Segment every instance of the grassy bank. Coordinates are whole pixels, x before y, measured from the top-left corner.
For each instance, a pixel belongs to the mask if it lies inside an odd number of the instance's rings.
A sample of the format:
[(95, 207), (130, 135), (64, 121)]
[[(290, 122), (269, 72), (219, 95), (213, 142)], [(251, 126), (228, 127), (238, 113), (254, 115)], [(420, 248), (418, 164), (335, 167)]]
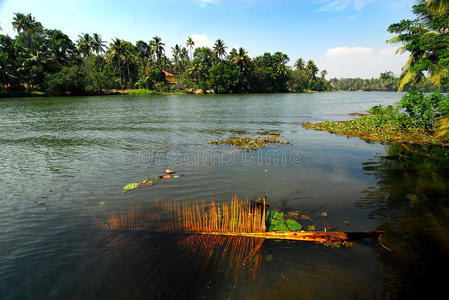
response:
[(343, 135), (350, 137), (358, 137), (365, 140), (380, 142), (399, 143), (428, 144), (437, 144), (447, 146), (449, 145), (448, 139), (437, 136), (433, 127), (404, 113), (400, 113), (400, 107), (387, 106), (389, 107), (374, 106), (368, 114), (357, 117), (349, 121), (326, 121), (319, 123), (312, 123), (308, 122), (303, 124), (304, 128), (322, 131), (326, 131), (334, 134)]

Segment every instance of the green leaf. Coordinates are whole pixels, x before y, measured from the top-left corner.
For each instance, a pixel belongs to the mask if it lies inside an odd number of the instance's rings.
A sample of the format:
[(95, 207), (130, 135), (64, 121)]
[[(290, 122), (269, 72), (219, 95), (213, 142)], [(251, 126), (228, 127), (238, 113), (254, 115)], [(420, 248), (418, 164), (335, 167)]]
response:
[(135, 189), (139, 186), (139, 183), (130, 183), (126, 185), (123, 189), (123, 191), (129, 191)]

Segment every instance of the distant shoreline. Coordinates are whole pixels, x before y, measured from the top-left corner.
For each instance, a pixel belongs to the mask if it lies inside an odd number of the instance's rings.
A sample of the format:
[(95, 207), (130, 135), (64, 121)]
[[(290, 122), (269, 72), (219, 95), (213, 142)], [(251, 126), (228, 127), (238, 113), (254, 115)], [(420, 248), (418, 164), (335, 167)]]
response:
[[(48, 94), (43, 92), (34, 91), (30, 92), (22, 91), (17, 91), (5, 93), (0, 93), (0, 98), (11, 98), (34, 97), (71, 97), (75, 96), (79, 97), (86, 96), (97, 96), (120, 95), (196, 95), (213, 95), (216, 93), (210, 92), (200, 92), (193, 90), (180, 90), (169, 92), (162, 92), (153, 90), (143, 89), (128, 89), (126, 90), (107, 90), (100, 92), (94, 93), (74, 94), (70, 93), (55, 95)], [(293, 94), (314, 93), (320, 93), (343, 92), (361, 92), (359, 91), (333, 90), (331, 91), (319, 91), (307, 90), (302, 92), (280, 92), (285, 94), (289, 93)], [(362, 91), (365, 92), (397, 92), (395, 91)], [(234, 95), (227, 93), (225, 94), (218, 94), (221, 95)], [(258, 94), (256, 93), (241, 93), (244, 94)]]

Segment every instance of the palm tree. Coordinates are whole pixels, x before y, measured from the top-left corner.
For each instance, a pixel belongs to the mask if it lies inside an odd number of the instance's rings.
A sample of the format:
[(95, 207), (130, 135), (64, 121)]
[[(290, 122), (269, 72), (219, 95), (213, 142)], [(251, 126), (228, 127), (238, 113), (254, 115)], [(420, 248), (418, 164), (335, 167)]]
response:
[(175, 66), (176, 71), (179, 71), (179, 60), (181, 52), (181, 48), (180, 45), (176, 44), (175, 46), (170, 49), (172, 49), (173, 59)]
[(296, 62), (295, 63), (294, 68), (295, 66), (296, 70), (304, 70), (305, 68), (305, 63), (303, 59), (302, 58), (298, 58)]
[(118, 67), (118, 72), (120, 76), (120, 81), (121, 89), (123, 90), (122, 70), (121, 68), (123, 63), (126, 59), (126, 48), (125, 43), (123, 40), (119, 39), (114, 39), (110, 45), (107, 54), (107, 58), (108, 62), (112, 64), (116, 64)]
[(101, 35), (96, 33), (93, 33), (91, 40), (91, 44), (92, 52), (93, 50), (96, 54), (105, 53), (105, 49), (106, 45), (105, 41), (103, 41)]
[(317, 73), (319, 70), (318, 68), (313, 61), (314, 60), (309, 60), (306, 65), (305, 69), (307, 72), (309, 76), (309, 79), (315, 78)]
[(223, 40), (219, 39), (215, 42), (214, 49), (214, 56), (220, 58), (221, 58), (226, 55), (226, 48), (227, 48), (224, 43)]
[(182, 69), (185, 73), (187, 65), (187, 64), (189, 60), (189, 56), (188, 51), (185, 47), (183, 47), (180, 52), (179, 56), (182, 63)]
[(250, 61), (250, 59), (247, 52), (244, 48), (240, 47), (238, 51), (234, 48), (231, 51), (229, 55), (231, 61), (238, 66), (239, 66), (241, 71), (242, 71), (247, 68)]
[(322, 70), (321, 73), (321, 79), (323, 79), (324, 81), (326, 74), (327, 76), (327, 70)]
[(79, 35), (79, 38), (77, 42), (77, 46), (79, 51), (84, 57), (88, 57), (92, 52), (93, 48), (92, 50), (93, 41), (91, 36), (87, 33), (81, 35)]
[(187, 71), (188, 73), (195, 82), (198, 82), (199, 78), (199, 74), (201, 71), (201, 67), (199, 63), (193, 63)]
[(288, 75), (289, 70), (287, 66), (283, 64), (279, 64), (276, 69), (276, 74), (282, 77), (284, 77)]
[(414, 20), (404, 20), (399, 23), (393, 24), (389, 26), (388, 31), (399, 35), (388, 40), (387, 43), (400, 43), (404, 45), (397, 50), (397, 53), (410, 52), (410, 56), (402, 69), (402, 77), (400, 81), (398, 91), (402, 91), (406, 85), (417, 83), (425, 78), (425, 71), (430, 74), (429, 80), (438, 85), (441, 85), (442, 80), (449, 77), (449, 68), (447, 63), (447, 59), (443, 57), (447, 50), (447, 42), (443, 35), (447, 35), (448, 27), (447, 22), (441, 22), (442, 17), (446, 18), (449, 13), (449, 4), (447, 0), (429, 0), (427, 1), (421, 1), (413, 7), (413, 11), (419, 17)]
[(192, 55), (192, 50), (195, 44), (195, 43), (191, 37), (188, 37), (188, 38), (186, 42), (186, 46), (190, 48), (190, 58)]
[(14, 29), (19, 33), (23, 31), (26, 32), (33, 31), (37, 29), (43, 29), (43, 27), (41, 23), (36, 21), (34, 17), (30, 14), (26, 15), (21, 13), (15, 13), (14, 16), (12, 24)]
[(161, 67), (161, 60), (162, 56), (164, 53), (164, 48), (165, 44), (161, 42), (161, 38), (157, 36), (155, 36), (149, 43), (150, 47), (155, 54), (156, 54), (158, 66)]

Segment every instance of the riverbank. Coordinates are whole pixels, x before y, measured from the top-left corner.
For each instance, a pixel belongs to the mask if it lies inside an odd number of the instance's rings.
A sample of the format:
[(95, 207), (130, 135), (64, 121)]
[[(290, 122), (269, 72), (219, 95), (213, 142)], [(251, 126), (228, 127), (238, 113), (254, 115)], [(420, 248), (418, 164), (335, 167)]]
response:
[(366, 114), (353, 113), (349, 115), (356, 115), (357, 117), (349, 121), (326, 121), (318, 123), (313, 123), (307, 122), (303, 123), (303, 128), (321, 131), (326, 131), (333, 134), (342, 135), (349, 137), (357, 137), (366, 140), (384, 143), (406, 143), (426, 145), (438, 145), (449, 146), (449, 140), (436, 136), (432, 130), (425, 128), (418, 123), (411, 120), (402, 114), (398, 114), (396, 109), (391, 106), (386, 108), (378, 107), (374, 107)]
[(59, 95), (52, 95), (44, 92), (36, 91), (30, 91), (32, 92), (24, 91), (15, 91), (0, 93), (0, 98), (26, 97), (40, 97), (63, 96), (94, 96), (117, 95), (183, 95), (188, 93), (182, 90), (167, 92), (162, 92), (154, 90), (142, 89), (128, 89), (126, 90), (105, 90), (100, 92), (79, 94), (67, 93)]
[[(0, 98), (40, 97), (63, 96), (94, 96), (117, 95), (184, 95), (189, 94), (206, 95), (216, 94), (214, 90), (208, 90), (196, 89), (190, 88), (190, 89), (170, 91), (170, 92), (145, 89), (137, 89), (115, 90), (105, 90), (101, 92), (90, 92), (82, 94), (67, 93), (58, 95), (52, 95), (44, 92), (38, 91), (20, 91), (0, 92)], [(355, 91), (343, 91), (339, 90), (333, 91), (316, 91), (308, 89), (301, 92), (296, 92), (288, 91), (283, 93), (299, 94), (306, 93), (321, 93), (344, 92), (357, 92)], [(244, 93), (247, 94), (253, 94), (251, 93)]]

